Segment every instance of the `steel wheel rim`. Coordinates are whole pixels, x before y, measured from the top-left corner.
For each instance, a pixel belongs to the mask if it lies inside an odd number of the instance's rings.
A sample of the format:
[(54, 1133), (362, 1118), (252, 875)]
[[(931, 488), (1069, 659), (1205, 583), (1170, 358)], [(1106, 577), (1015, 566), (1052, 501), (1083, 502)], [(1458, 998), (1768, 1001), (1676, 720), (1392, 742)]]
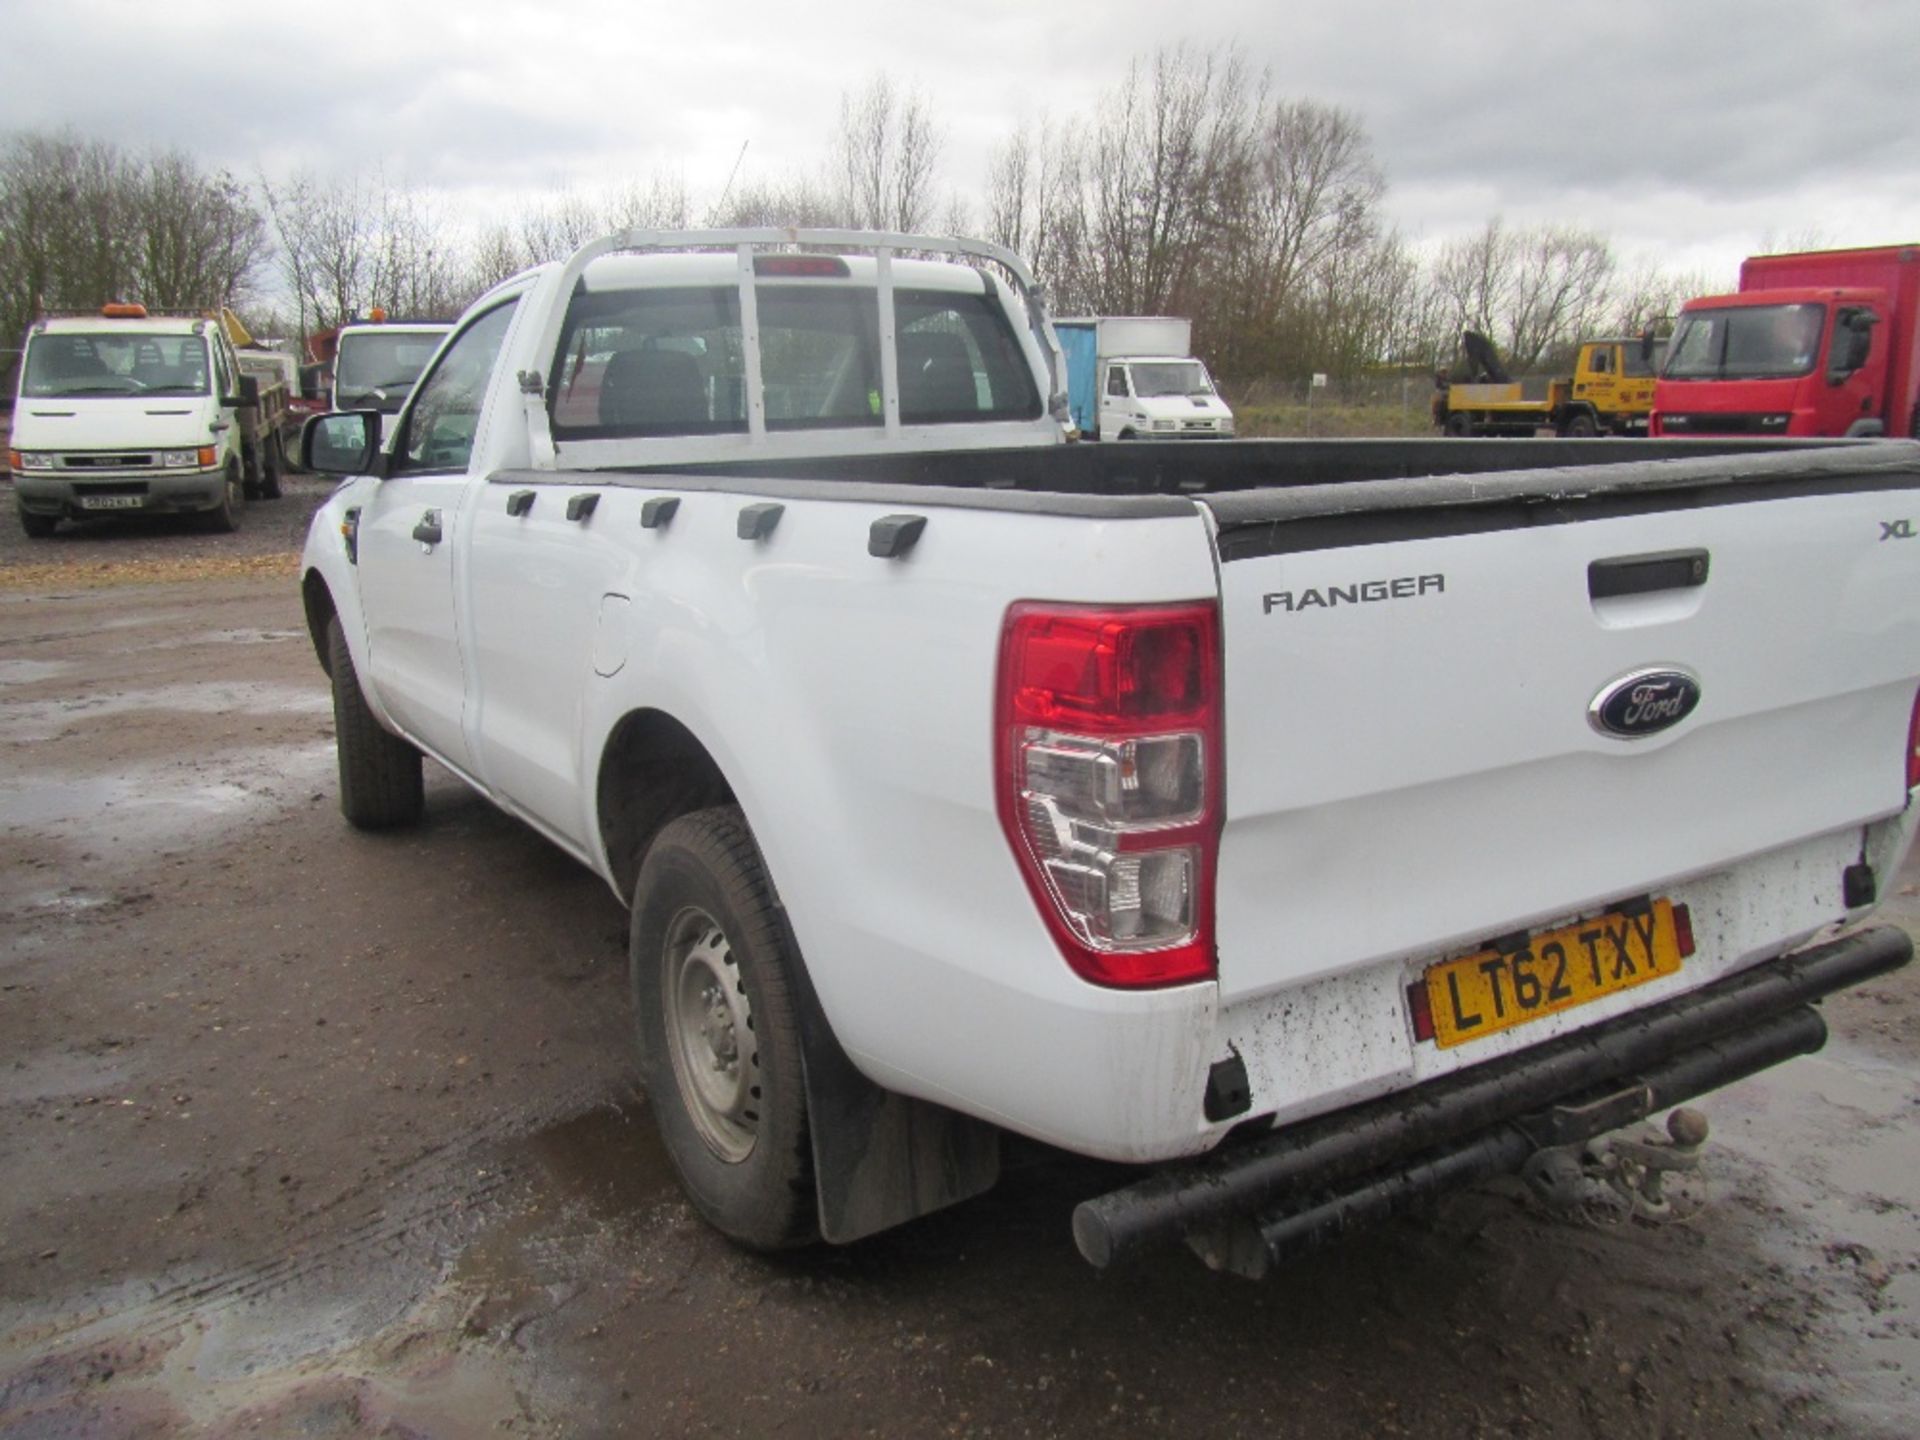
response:
[(759, 1123), (759, 1065), (750, 1004), (725, 931), (704, 911), (691, 906), (679, 913), (667, 929), (662, 968), (663, 1004), (667, 1042), (677, 1086), (688, 1115), (706, 1147), (724, 1163), (739, 1164), (752, 1153)]

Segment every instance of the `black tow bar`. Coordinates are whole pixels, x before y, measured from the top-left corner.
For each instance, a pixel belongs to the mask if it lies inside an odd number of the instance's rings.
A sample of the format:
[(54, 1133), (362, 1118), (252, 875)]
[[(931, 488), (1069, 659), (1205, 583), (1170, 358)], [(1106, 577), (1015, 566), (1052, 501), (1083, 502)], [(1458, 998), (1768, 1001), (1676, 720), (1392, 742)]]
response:
[(1157, 1243), (1185, 1237), (1213, 1264), (1256, 1276), (1428, 1195), (1519, 1168), (1536, 1149), (1590, 1139), (1824, 1045), (1826, 1027), (1809, 1003), (1907, 964), (1914, 951), (1906, 932), (1890, 927), (1865, 930), (1760, 965), (1683, 996), (1435, 1081), (1228, 1147), (1080, 1204), (1073, 1215), (1074, 1242), (1088, 1261), (1100, 1269)]

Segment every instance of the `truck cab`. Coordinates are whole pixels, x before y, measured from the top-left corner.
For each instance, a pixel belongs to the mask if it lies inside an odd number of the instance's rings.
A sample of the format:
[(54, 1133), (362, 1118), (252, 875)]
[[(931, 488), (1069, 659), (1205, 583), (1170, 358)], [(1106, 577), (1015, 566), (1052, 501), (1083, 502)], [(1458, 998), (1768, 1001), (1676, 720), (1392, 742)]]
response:
[(436, 322), (388, 322), (376, 311), (372, 321), (347, 325), (339, 329), (333, 371), (333, 406), (342, 410), (369, 409), (382, 413), (382, 442), (391, 437), (394, 420), (425, 367), (452, 326)]
[(1572, 417), (1583, 409), (1595, 417), (1596, 429), (1621, 434), (1646, 434), (1654, 393), (1656, 369), (1665, 341), (1657, 341), (1644, 353), (1640, 340), (1613, 336), (1582, 343), (1572, 383), (1572, 406), (1564, 432), (1576, 433), (1571, 427)]
[(240, 421), (247, 387), (232, 345), (218, 320), (198, 315), (151, 315), (139, 304), (108, 304), (95, 314), (48, 317), (35, 323), (27, 336), (11, 433), (9, 457), (20, 524), (30, 538), (50, 537), (60, 522), (106, 512), (198, 513), (219, 530), (235, 529), (247, 486), (255, 482)]
[(1234, 421), (1230, 409), (1218, 395), (1203, 363), (1196, 358), (1176, 356), (1141, 356), (1110, 360), (1104, 366), (1099, 415), (1099, 435), (1123, 439), (1168, 438), (1224, 438), (1234, 434)]
[(1682, 310), (1658, 384), (1655, 433), (1667, 435), (1860, 436), (1887, 433), (1880, 400), (1887, 388), (1890, 346), (1883, 328), (1889, 313), (1887, 292), (1879, 288), (1830, 288), (1757, 291), (1692, 300)]

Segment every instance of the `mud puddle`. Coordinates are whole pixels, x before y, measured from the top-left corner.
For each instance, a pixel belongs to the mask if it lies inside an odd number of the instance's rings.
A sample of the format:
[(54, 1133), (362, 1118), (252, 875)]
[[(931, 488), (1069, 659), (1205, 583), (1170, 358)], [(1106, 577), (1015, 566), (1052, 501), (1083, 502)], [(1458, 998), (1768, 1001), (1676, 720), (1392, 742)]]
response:
[[(76, 773), (53, 770), (13, 778), (0, 808), (0, 836), (34, 834), (81, 847), (96, 860), (187, 848), (315, 794), (335, 766), (331, 741), (224, 755), (213, 779), (201, 767), (176, 764), (132, 767), (118, 774)], [(64, 888), (33, 888), (17, 903), (50, 910), (80, 910), (111, 902), (112, 897)], [(46, 859), (29, 857), (0, 893), (19, 885), (30, 870), (57, 878), (70, 872)]]
[(77, 729), (107, 721), (123, 722), (130, 717), (150, 714), (157, 723), (170, 716), (243, 715), (270, 717), (331, 714), (329, 695), (312, 687), (253, 683), (207, 683), (40, 699), (8, 698), (0, 701), (0, 732), (12, 742), (45, 741), (71, 737)]
[(1831, 1339), (1813, 1366), (1787, 1367), (1777, 1379), (1790, 1392), (1822, 1391), (1864, 1432), (1907, 1433), (1920, 1412), (1920, 1226), (1915, 1217), (1915, 1182), (1920, 1173), (1920, 1065), (1891, 1062), (1839, 1038), (1823, 1050), (1711, 1098), (1717, 1163), (1725, 1179), (1716, 1190), (1733, 1215), (1747, 1220), (1752, 1242), (1766, 1260), (1805, 1279), (1804, 1309), (1788, 1320)]

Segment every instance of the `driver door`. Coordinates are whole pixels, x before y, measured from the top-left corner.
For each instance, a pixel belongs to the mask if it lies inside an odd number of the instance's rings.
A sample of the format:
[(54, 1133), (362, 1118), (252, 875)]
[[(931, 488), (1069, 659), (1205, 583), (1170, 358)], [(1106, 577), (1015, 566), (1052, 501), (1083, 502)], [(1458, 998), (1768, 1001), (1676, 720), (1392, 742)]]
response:
[(361, 514), (358, 536), (360, 578), (373, 686), (402, 731), (437, 758), (468, 775), (474, 769), (463, 732), (465, 676), (455, 596), (464, 548), (461, 542), (482, 410), (518, 303), (516, 296), (476, 317), (452, 339), (416, 389), (398, 430), (390, 472)]
[[(1899, 417), (1883, 414), (1889, 349), (1879, 317), (1871, 306), (1853, 305), (1836, 308), (1830, 328), (1823, 381), (1818, 392), (1818, 434), (1844, 436), (1858, 422), (1876, 420), (1891, 421), (1887, 429), (1896, 435)], [(1868, 348), (1862, 364), (1851, 370), (1844, 368), (1856, 318), (1872, 321), (1865, 342)]]

